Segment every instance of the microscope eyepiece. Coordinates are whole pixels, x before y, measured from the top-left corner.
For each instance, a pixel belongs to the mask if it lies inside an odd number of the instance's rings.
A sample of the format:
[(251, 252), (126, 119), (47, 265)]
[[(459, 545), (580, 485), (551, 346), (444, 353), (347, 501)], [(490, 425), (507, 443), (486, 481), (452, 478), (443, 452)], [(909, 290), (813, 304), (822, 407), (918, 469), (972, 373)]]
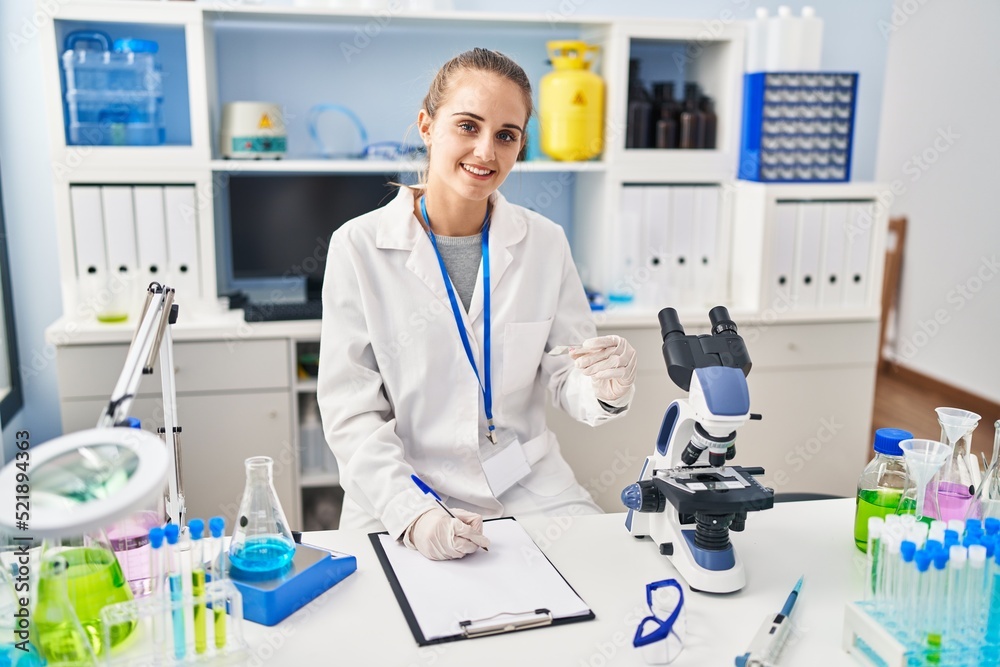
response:
[(709, 317), (711, 325), (711, 331), (713, 335), (719, 335), (726, 332), (736, 334), (737, 332), (737, 326), (731, 318), (726, 307), (722, 306), (716, 306), (709, 311)]
[(669, 307), (661, 310), (658, 314), (658, 319), (660, 324), (661, 334), (661, 340), (666, 340), (670, 334), (679, 333), (682, 337), (684, 334), (684, 329), (680, 322), (676, 309)]

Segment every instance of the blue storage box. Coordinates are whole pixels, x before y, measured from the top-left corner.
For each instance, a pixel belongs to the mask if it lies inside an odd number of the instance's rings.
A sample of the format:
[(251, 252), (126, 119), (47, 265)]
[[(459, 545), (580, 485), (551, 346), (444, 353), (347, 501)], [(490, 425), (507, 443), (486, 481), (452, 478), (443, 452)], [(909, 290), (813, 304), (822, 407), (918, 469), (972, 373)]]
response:
[(166, 134), (162, 108), (163, 94), (161, 71), (157, 59), (158, 44), (153, 40), (120, 39), (113, 42), (108, 34), (101, 31), (81, 30), (67, 34), (62, 60), (65, 82), (65, 101), (67, 145), (159, 145), (164, 143)]
[(272, 580), (248, 582), (231, 579), (243, 597), (243, 618), (267, 626), (275, 625), (358, 569), (356, 557), (298, 543), (291, 567), (283, 576)]
[(841, 72), (759, 72), (744, 74), (744, 99), (740, 161), (738, 175), (740, 179), (763, 182), (845, 182), (850, 180), (850, 172), (858, 74)]

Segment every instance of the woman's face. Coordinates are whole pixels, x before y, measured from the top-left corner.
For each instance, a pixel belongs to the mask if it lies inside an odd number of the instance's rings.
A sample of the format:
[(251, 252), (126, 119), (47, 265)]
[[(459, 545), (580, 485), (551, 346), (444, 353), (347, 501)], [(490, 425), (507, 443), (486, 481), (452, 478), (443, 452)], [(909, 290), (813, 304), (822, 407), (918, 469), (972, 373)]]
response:
[(433, 119), (422, 109), (417, 121), (422, 137), (430, 152), (428, 180), (430, 185), (448, 187), (460, 196), (473, 200), (484, 200), (501, 185), (513, 167), (525, 141), (524, 127), (527, 120), (527, 112), (521, 89), (511, 81), (493, 74), (476, 71), (464, 71), (454, 75), (444, 100)]

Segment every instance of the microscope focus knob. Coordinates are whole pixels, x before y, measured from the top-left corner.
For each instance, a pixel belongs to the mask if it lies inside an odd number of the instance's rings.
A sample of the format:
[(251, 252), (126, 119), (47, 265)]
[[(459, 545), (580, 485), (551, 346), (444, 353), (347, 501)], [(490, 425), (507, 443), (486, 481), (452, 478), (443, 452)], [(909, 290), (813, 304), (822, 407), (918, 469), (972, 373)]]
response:
[(663, 512), (666, 504), (666, 499), (664, 495), (656, 486), (652, 480), (643, 480), (626, 487), (622, 492), (621, 497), (623, 504), (628, 508), (643, 513)]

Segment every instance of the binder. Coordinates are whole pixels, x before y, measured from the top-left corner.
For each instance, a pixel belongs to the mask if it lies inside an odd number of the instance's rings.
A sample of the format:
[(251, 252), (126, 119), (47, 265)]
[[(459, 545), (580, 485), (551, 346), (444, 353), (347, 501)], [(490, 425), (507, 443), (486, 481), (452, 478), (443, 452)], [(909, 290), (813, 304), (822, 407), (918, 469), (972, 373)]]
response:
[(775, 217), (771, 240), (767, 288), (765, 292), (767, 303), (763, 304), (765, 309), (775, 309), (780, 305), (785, 306), (792, 303), (791, 297), (792, 277), (794, 266), (795, 244), (798, 213), (798, 204), (793, 202), (778, 202), (775, 207)]
[(847, 205), (840, 202), (832, 202), (825, 205), (823, 256), (820, 272), (820, 306), (824, 308), (840, 308), (843, 304), (844, 282), (844, 271), (847, 260), (845, 249), (847, 213)]
[(595, 615), (541, 551), (515, 519), (504, 518), (484, 521), (484, 532), (491, 541), (489, 552), (479, 551), (464, 558), (451, 561), (430, 561), (414, 550), (408, 549), (384, 532), (368, 535), (416, 642), (421, 646), (594, 619)]
[(200, 299), (197, 211), (195, 205), (195, 191), (193, 186), (164, 186), (164, 193), (168, 269), (166, 282), (177, 291), (177, 299)]
[(133, 191), (136, 225), (137, 249), (137, 261), (144, 283), (164, 280), (167, 264), (167, 246), (163, 186), (135, 186)]
[(71, 186), (70, 190), (77, 277), (91, 276), (95, 280), (103, 279), (107, 273), (101, 195), (99, 186)]
[(615, 236), (616, 241), (613, 245), (611, 280), (609, 282), (608, 294), (611, 301), (618, 300), (627, 301), (637, 296), (637, 292), (640, 264), (640, 238), (643, 210), (643, 195), (642, 188), (637, 186), (624, 186), (621, 193), (620, 214), (620, 228)]
[(106, 243), (109, 272), (117, 272), (124, 277), (135, 278), (137, 271), (136, 232), (133, 205), (132, 188), (128, 186), (103, 186), (101, 190), (104, 230)]
[(659, 309), (673, 304), (670, 289), (668, 266), (670, 262), (669, 235), (671, 208), (671, 190), (669, 186), (655, 185), (641, 188), (644, 192), (644, 202), (642, 220), (642, 235), (641, 247), (646, 259), (646, 264), (649, 275), (648, 283), (643, 286), (643, 296), (646, 304)]
[(698, 299), (698, 306), (704, 306), (716, 301), (717, 261), (717, 243), (720, 213), (719, 213), (721, 192), (718, 186), (696, 188), (696, 210), (695, 249), (693, 253), (693, 290)]
[(691, 299), (692, 276), (693, 236), (696, 225), (695, 194), (697, 188), (688, 186), (673, 186), (672, 191), (672, 207), (670, 233), (671, 262), (670, 267), (671, 296), (674, 303), (682, 306), (690, 304)]
[(813, 309), (818, 305), (819, 287), (818, 289), (823, 233), (823, 219), (824, 203), (804, 202), (799, 204), (799, 229), (797, 237), (797, 248), (795, 270), (793, 284), (793, 296), (797, 309)]
[(847, 244), (847, 272), (844, 295), (844, 306), (849, 307), (864, 307), (868, 302), (868, 293), (871, 237), (876, 221), (874, 204), (870, 202), (848, 204), (848, 226), (846, 234)]

